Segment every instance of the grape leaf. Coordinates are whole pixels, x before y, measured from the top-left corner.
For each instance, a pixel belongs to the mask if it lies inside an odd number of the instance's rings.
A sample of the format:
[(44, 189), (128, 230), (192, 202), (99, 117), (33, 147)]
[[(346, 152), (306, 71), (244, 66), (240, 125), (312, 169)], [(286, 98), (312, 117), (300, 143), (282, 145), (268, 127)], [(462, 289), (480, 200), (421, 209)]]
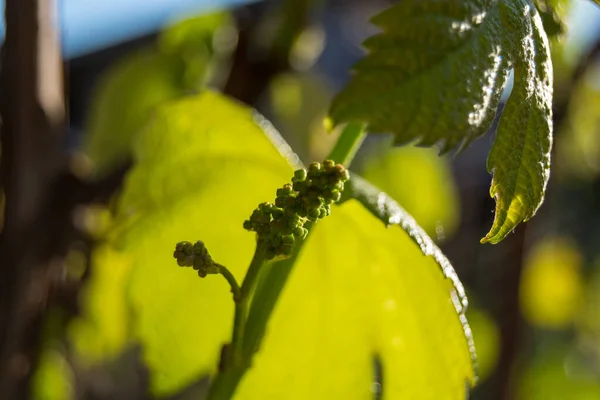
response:
[[(529, 9), (531, 16), (520, 23), (510, 25), (521, 41), (514, 44), (514, 54), (515, 84), (500, 121), (495, 141), (488, 158), (487, 169), (494, 174), (489, 194), (496, 199), (496, 214), (492, 228), (481, 242), (498, 243), (522, 221), (526, 221), (533, 216), (542, 203), (550, 172), (550, 153), (552, 145), (552, 69), (547, 38), (543, 30), (541, 21), (535, 9)], [(507, 10), (511, 21), (519, 17), (520, 9)]]
[[(289, 162), (297, 166), (298, 160), (269, 124), (249, 109), (207, 90), (199, 96), (178, 101), (160, 109), (153, 123), (136, 144), (134, 169), (128, 177), (119, 207), (118, 224), (107, 244), (123, 258), (131, 260), (130, 272), (120, 289), (131, 316), (127, 322), (133, 339), (140, 341), (151, 373), (151, 385), (155, 395), (171, 394), (203, 374), (215, 373), (221, 346), (229, 340), (234, 303), (224, 280), (213, 276), (201, 280), (189, 269), (178, 268), (172, 259), (172, 245), (179, 240), (203, 239), (215, 260), (226, 265), (240, 281), (255, 250), (254, 236), (242, 230), (241, 223), (258, 203), (274, 197), (276, 189), (293, 174)], [(299, 399), (314, 398), (373, 399), (373, 366), (376, 359), (382, 366), (383, 386), (386, 398), (428, 398), (463, 399), (473, 377), (470, 343), (465, 336), (463, 291), (446, 260), (440, 269), (438, 256), (426, 257), (401, 228), (388, 229), (353, 199), (334, 209), (332, 215), (315, 227), (301, 253), (273, 315), (253, 366), (242, 380), (235, 399)], [(115, 296), (115, 288), (107, 292), (98, 287), (87, 299), (98, 305), (108, 295)], [(102, 262), (94, 264), (95, 271), (111, 271), (114, 265)], [(426, 249), (432, 249), (432, 242), (413, 225)], [(91, 316), (99, 324), (110, 319)], [(96, 334), (103, 335), (106, 329), (98, 329)]]
[(441, 143), (443, 153), (459, 144), (463, 147), (487, 131), (494, 119), (510, 70), (514, 67), (515, 81), (513, 93), (501, 118), (500, 129), (487, 167), (494, 175), (491, 192), (497, 203), (495, 224), (483, 241), (496, 243), (503, 239), (517, 224), (532, 217), (542, 203), (548, 175), (552, 128), (551, 112), (552, 90), (552, 71), (547, 40), (538, 12), (530, 0), (422, 0), (400, 2), (375, 17), (373, 21), (383, 32), (368, 39), (364, 44), (370, 53), (355, 65), (353, 79), (332, 102), (330, 117), (334, 125), (349, 122), (366, 123), (370, 131), (394, 133), (396, 145), (414, 141), (427, 146)]

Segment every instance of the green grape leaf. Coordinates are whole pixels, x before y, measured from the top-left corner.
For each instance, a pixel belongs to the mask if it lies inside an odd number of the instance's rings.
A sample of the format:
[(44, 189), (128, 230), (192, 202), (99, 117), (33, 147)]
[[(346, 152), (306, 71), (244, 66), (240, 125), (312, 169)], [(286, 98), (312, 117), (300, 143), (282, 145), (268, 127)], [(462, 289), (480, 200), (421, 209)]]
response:
[[(215, 373), (221, 348), (230, 338), (234, 306), (226, 282), (216, 276), (200, 279), (189, 269), (177, 267), (172, 258), (173, 244), (181, 240), (203, 239), (215, 260), (227, 266), (240, 281), (255, 250), (255, 237), (242, 229), (242, 223), (259, 202), (273, 198), (276, 188), (290, 179), (298, 160), (272, 127), (249, 109), (212, 92), (206, 90), (198, 96), (181, 100), (160, 108), (152, 124), (135, 146), (135, 166), (128, 177), (120, 202), (116, 226), (107, 245), (132, 263), (125, 283), (119, 287), (130, 317), (127, 323), (131, 337), (142, 344), (144, 359), (151, 372), (151, 388), (156, 395), (169, 395), (203, 375)], [(468, 328), (464, 321), (464, 293), (451, 267), (423, 232), (412, 222), (408, 234), (401, 228), (388, 229), (353, 199), (334, 209), (332, 215), (315, 226), (294, 267), (275, 309), (264, 339), (251, 368), (241, 382), (235, 399), (301, 399), (314, 398), (373, 399), (374, 363), (380, 361), (386, 398), (420, 398), (463, 399), (473, 377)], [(390, 208), (393, 221), (407, 225), (410, 217)], [(98, 305), (107, 294), (98, 287), (88, 298)], [(95, 271), (113, 271), (113, 263), (95, 263)], [(421, 248), (411, 240), (409, 234), (420, 239)], [(94, 315), (97, 324), (110, 319)], [(98, 329), (97, 334), (103, 335), (106, 329)], [(108, 295), (116, 296), (114, 288)]]
[(561, 179), (571, 179), (575, 178), (587, 180), (594, 179), (600, 172), (600, 137), (599, 133), (600, 117), (598, 111), (600, 107), (600, 88), (597, 84), (597, 78), (600, 74), (600, 64), (590, 66), (583, 77), (572, 90), (571, 99), (569, 103), (567, 124), (563, 124), (564, 130), (557, 136), (556, 155), (559, 162), (557, 172)]
[(74, 377), (74, 373), (64, 356), (52, 346), (48, 346), (42, 354), (37, 366), (37, 368), (32, 380), (32, 391), (31, 398), (35, 400), (72, 400), (76, 398), (73, 385)]
[[(513, 30), (522, 41), (515, 45), (515, 53), (514, 68), (515, 72), (514, 87), (502, 115), (494, 144), (488, 157), (487, 168), (493, 174), (490, 195), (496, 199), (496, 213), (493, 226), (481, 242), (498, 243), (521, 222), (530, 219), (542, 204), (550, 172), (550, 153), (552, 145), (552, 65), (550, 60), (549, 45), (539, 17), (534, 9), (530, 9), (532, 15), (523, 23), (513, 24)], [(520, 9), (509, 9), (510, 21), (519, 18)]]
[[(469, 346), (460, 322), (469, 331), (462, 311), (458, 315), (455, 306), (462, 310), (460, 283), (455, 288), (450, 282), (456, 277), (450, 265), (438, 249), (434, 258), (423, 255), (423, 251), (433, 250), (435, 246), (421, 230), (418, 237), (424, 245), (421, 249), (408, 236), (420, 230), (414, 225), (408, 233), (398, 227), (388, 229), (355, 200), (350, 200), (333, 210), (331, 216), (315, 227), (300, 255), (273, 313), (263, 344), (251, 369), (244, 378), (235, 399), (373, 399), (374, 361), (381, 363), (382, 388), (386, 398), (464, 399), (466, 387), (470, 386), (473, 375)], [(399, 224), (406, 223), (409, 217), (395, 209), (394, 217)], [(442, 264), (447, 278), (440, 272)]]
[(365, 123), (369, 131), (394, 133), (396, 145), (415, 141), (427, 147), (439, 143), (444, 153), (459, 144), (463, 147), (487, 131), (495, 117), (501, 95), (507, 82), (510, 70), (514, 69), (515, 83), (512, 95), (501, 118), (500, 129), (487, 167), (494, 175), (491, 194), (497, 201), (495, 224), (483, 241), (497, 243), (519, 223), (532, 217), (542, 202), (548, 174), (552, 127), (551, 113), (552, 91), (552, 71), (547, 40), (538, 12), (530, 0), (422, 0), (400, 2), (373, 18), (373, 23), (382, 29), (381, 33), (368, 39), (364, 44), (370, 53), (355, 65), (353, 78), (331, 103), (330, 118), (334, 126), (349, 122)]

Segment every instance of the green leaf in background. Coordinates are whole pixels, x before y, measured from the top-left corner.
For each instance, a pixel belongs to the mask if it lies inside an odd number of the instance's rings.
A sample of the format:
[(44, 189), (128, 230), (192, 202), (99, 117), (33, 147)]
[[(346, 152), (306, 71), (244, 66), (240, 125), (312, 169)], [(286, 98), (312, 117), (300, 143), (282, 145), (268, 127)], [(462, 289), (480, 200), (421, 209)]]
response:
[(130, 156), (132, 142), (137, 133), (142, 129), (155, 109), (166, 102), (182, 96), (201, 87), (210, 69), (210, 64), (213, 53), (212, 41), (220, 26), (224, 26), (228, 20), (223, 13), (185, 20), (174, 25), (163, 32), (159, 38), (158, 49), (149, 48), (127, 56), (108, 69), (97, 84), (84, 127), (86, 133), (82, 151), (90, 158), (94, 174), (104, 175), (123, 162)]
[(537, 243), (531, 250), (526, 259), (520, 285), (520, 299), (523, 316), (531, 325), (548, 329), (560, 330), (568, 328), (576, 318), (583, 303), (584, 290), (582, 272), (583, 257), (576, 245), (570, 239), (561, 237), (549, 237)]
[(286, 140), (303, 160), (324, 160), (340, 135), (327, 133), (323, 123), (334, 91), (323, 77), (313, 73), (305, 72), (303, 73), (288, 73), (277, 76), (273, 81), (269, 89), (269, 98), (273, 116), (272, 120)]
[(565, 16), (568, 0), (534, 0), (534, 4), (540, 15), (544, 29), (549, 38), (556, 36), (561, 36), (565, 34), (567, 30), (567, 27), (565, 21)]
[(598, 77), (600, 77), (600, 64), (591, 67), (584, 77), (575, 88), (569, 106), (565, 128), (558, 137), (557, 144), (557, 154), (560, 176), (567, 179), (574, 177), (582, 179), (592, 179), (600, 173), (600, 115), (598, 111), (600, 107), (600, 89), (597, 84)]
[(597, 400), (600, 396), (600, 385), (596, 376), (591, 374), (585, 375), (579, 374), (577, 370), (582, 368), (575, 356), (573, 350), (563, 345), (561, 346), (551, 345), (543, 349), (527, 367), (518, 385), (515, 399), (520, 400), (561, 400), (566, 399), (589, 400)]
[(402, 205), (415, 219), (420, 226), (430, 235), (442, 238), (453, 232), (458, 222), (460, 212), (457, 197), (457, 192), (452, 174), (446, 159), (440, 158), (434, 150), (409, 146), (380, 149), (367, 156), (361, 175), (370, 182), (388, 194)]
[(549, 171), (552, 124), (551, 113), (552, 91), (552, 72), (546, 35), (536, 9), (530, 0), (452, 0), (446, 1), (423, 0), (400, 2), (374, 18), (372, 22), (383, 30), (363, 43), (370, 53), (355, 66), (355, 77), (333, 101), (329, 116), (335, 125), (347, 122), (367, 123), (369, 131), (394, 133), (397, 145), (417, 140), (422, 146), (442, 143), (442, 153), (461, 143), (463, 147), (475, 138), (481, 136), (491, 125), (511, 68), (515, 70), (515, 86), (502, 116), (498, 133), (488, 164), (488, 170), (494, 174), (491, 195), (497, 200), (496, 217), (493, 227), (482, 241), (496, 243), (503, 239), (517, 224), (532, 217), (542, 202)]
[[(179, 240), (197, 238), (205, 242), (215, 260), (226, 265), (240, 281), (255, 249), (254, 237), (243, 230), (240, 224), (257, 203), (273, 197), (274, 190), (291, 177), (292, 169), (282, 154), (294, 162), (293, 153), (262, 118), (254, 115), (251, 110), (208, 90), (199, 95), (161, 108), (152, 125), (136, 144), (134, 169), (129, 176), (120, 203), (117, 228), (110, 243), (116, 252), (133, 261), (126, 281), (119, 288), (130, 313), (130, 334), (143, 345), (144, 358), (150, 369), (153, 393), (161, 395), (172, 393), (201, 376), (215, 371), (221, 348), (229, 339), (233, 314), (233, 302), (226, 283), (220, 279), (199, 279), (188, 269), (178, 268), (172, 261), (172, 245)], [(456, 279), (456, 289), (446, 277), (457, 278), (445, 257), (441, 269), (434, 258), (426, 256), (434, 245), (415, 225), (410, 232), (419, 232), (422, 250), (399, 228), (388, 229), (357, 202), (349, 200), (314, 228), (276, 307), (262, 346), (251, 369), (242, 381), (235, 399), (372, 399), (374, 359), (382, 362), (384, 398), (464, 399), (466, 389), (474, 377), (469, 342), (465, 336), (463, 288)], [(88, 301), (100, 303), (109, 292), (98, 287)], [(95, 271), (112, 271), (113, 263), (95, 263)], [(267, 137), (257, 124), (266, 129)]]
[(143, 126), (154, 109), (164, 102), (182, 95), (183, 90), (178, 81), (179, 72), (174, 61), (150, 48), (128, 56), (106, 72), (97, 85), (98, 90), (93, 97), (85, 127), (86, 133), (83, 149), (93, 164), (94, 173), (101, 175), (105, 174), (128, 157), (133, 137)]
[(32, 385), (33, 389), (32, 398), (36, 400), (75, 400), (75, 389), (72, 385), (74, 378), (74, 374), (69, 364), (62, 354), (54, 348), (50, 347), (45, 350), (38, 364), (36, 373), (34, 374)]

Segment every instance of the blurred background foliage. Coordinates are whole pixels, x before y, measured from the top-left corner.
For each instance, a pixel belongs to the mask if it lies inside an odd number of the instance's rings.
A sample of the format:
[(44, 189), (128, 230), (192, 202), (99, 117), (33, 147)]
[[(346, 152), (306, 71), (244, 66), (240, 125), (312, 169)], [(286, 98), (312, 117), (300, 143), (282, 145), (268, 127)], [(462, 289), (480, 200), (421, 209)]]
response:
[[(547, 199), (538, 216), (497, 246), (481, 246), (478, 241), (492, 221), (493, 202), (488, 195), (490, 176), (483, 171), (494, 132), (490, 132), (456, 157), (438, 157), (436, 150), (413, 147), (390, 148), (386, 135), (367, 138), (353, 168), (392, 196), (408, 210), (449, 256), (470, 294), (471, 306), (468, 314), (479, 355), (479, 383), (470, 396), (474, 399), (584, 399), (600, 399), (600, 130), (600, 8), (584, 0), (536, 2), (552, 7), (556, 15), (544, 14), (544, 23), (555, 34), (552, 45), (555, 74), (555, 144), (552, 175)], [(220, 90), (252, 105), (269, 118), (304, 162), (325, 157), (339, 133), (327, 134), (322, 123), (331, 98), (347, 79), (349, 66), (361, 56), (360, 42), (375, 32), (368, 22), (369, 16), (389, 5), (390, 1), (331, 0), (327, 1), (291, 0), (265, 2), (186, 18), (167, 25), (160, 32), (70, 61), (71, 142), (77, 174), (92, 179), (128, 169), (135, 146), (148, 146), (147, 135), (156, 133), (157, 109), (208, 87)], [(148, 188), (131, 176), (126, 180), (130, 191), (141, 190), (137, 200), (153, 210), (148, 221), (137, 221), (122, 228), (123, 201), (89, 207), (77, 213), (78, 222), (96, 242), (94, 254), (74, 248), (68, 271), (83, 282), (80, 317), (70, 320), (56, 309), (47, 324), (46, 350), (35, 376), (36, 399), (114, 399), (146, 398), (150, 387), (156, 397), (175, 399), (199, 398), (207, 386), (204, 376), (216, 363), (218, 347), (207, 349), (205, 367), (185, 355), (190, 349), (228, 333), (229, 310), (217, 318), (225, 321), (205, 339), (186, 330), (206, 300), (193, 294), (202, 284), (187, 274), (180, 276), (168, 258), (172, 234), (160, 208), (174, 199), (155, 200), (164, 192), (174, 197), (183, 183), (155, 172)], [(212, 227), (178, 227), (182, 239), (211, 235), (209, 245), (221, 258), (241, 257), (252, 249), (251, 238), (233, 223), (215, 232)], [(111, 246), (123, 229), (137, 229), (147, 243), (130, 252), (118, 252)], [(214, 188), (181, 209), (194, 221), (208, 216), (191, 216), (201, 203), (225, 202)], [(244, 201), (248, 210), (288, 176), (282, 174)], [(233, 231), (240, 254), (229, 254), (218, 247)], [(227, 302), (225, 287), (206, 285), (212, 297)], [(181, 160), (181, 174), (201, 174), (201, 167)], [(147, 251), (150, 247), (167, 255), (159, 264)], [(156, 371), (158, 364), (172, 371), (150, 377), (148, 369)], [(557, 15), (566, 17), (564, 26), (553, 24)], [(145, 335), (141, 330), (167, 332), (160, 336)], [(135, 267), (136, 263), (153, 264), (148, 271)], [(92, 270), (84, 270), (91, 256)], [(155, 160), (157, 165), (170, 160)]]

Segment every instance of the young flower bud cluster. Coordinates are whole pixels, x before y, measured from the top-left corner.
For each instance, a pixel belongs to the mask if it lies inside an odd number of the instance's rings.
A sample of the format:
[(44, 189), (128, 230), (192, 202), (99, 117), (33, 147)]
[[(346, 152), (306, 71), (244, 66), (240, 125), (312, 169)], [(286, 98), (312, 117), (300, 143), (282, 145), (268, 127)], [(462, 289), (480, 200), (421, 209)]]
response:
[(266, 259), (272, 259), (278, 256), (289, 256), (297, 239), (305, 239), (308, 233), (305, 224), (309, 222), (316, 222), (330, 214), (330, 205), (340, 200), (345, 183), (349, 178), (349, 174), (343, 165), (327, 160), (321, 164), (317, 162), (310, 164), (308, 170), (302, 169), (295, 171), (291, 184), (287, 184), (277, 190), (277, 196), (274, 203), (261, 203), (258, 208), (254, 210), (249, 220), (244, 221), (244, 228), (257, 233), (259, 241), (266, 243)]
[(215, 274), (219, 273), (219, 269), (217, 265), (213, 260), (202, 241), (198, 241), (194, 244), (186, 241), (176, 243), (176, 247), (174, 253), (174, 258), (176, 258), (179, 266), (186, 267), (192, 266), (194, 270), (198, 271), (198, 275), (201, 277), (205, 277), (209, 274)]

